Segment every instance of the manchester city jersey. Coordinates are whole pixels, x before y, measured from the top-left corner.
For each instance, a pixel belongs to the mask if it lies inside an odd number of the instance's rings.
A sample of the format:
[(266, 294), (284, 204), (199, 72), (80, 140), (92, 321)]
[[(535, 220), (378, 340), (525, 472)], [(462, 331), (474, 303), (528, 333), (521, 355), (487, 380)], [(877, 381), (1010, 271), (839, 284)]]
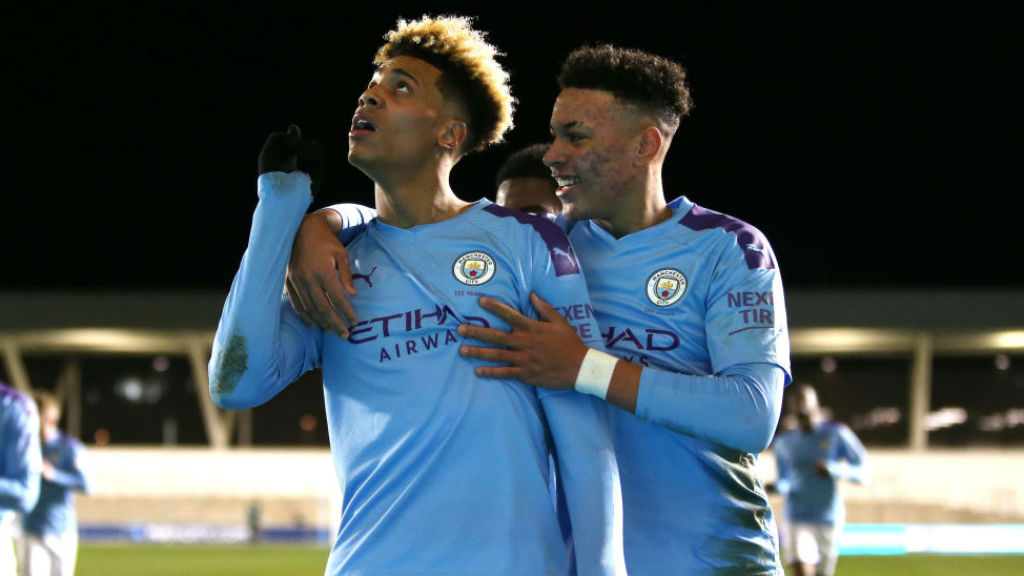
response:
[[(779, 491), (785, 494), (785, 512), (787, 518), (794, 521), (827, 524), (842, 523), (845, 519), (845, 508), (837, 480), (846, 479), (862, 483), (866, 482), (869, 474), (866, 462), (866, 450), (851, 430), (845, 424), (838, 422), (823, 422), (808, 432), (799, 429), (786, 431), (778, 435), (773, 445), (778, 471), (778, 481)], [(831, 474), (823, 475), (816, 469), (820, 462), (828, 466)]]
[[(346, 341), (301, 323), (288, 302), (271, 305), (260, 295), (281, 286), (291, 241), (305, 205), (278, 191), (264, 175), (249, 248), (225, 306), (211, 365), (211, 392), (228, 406), (235, 396), (247, 397), (242, 403), (263, 402), (309, 368), (322, 367), (332, 455), (342, 491), (342, 519), (328, 565), (328, 574), (437, 574), (460, 575), (564, 574), (568, 571), (567, 551), (548, 489), (550, 454), (554, 453), (569, 503), (578, 560), (591, 573), (613, 573), (616, 559), (611, 543), (619, 494), (606, 407), (600, 401), (572, 391), (548, 392), (511, 380), (482, 379), (474, 376), (474, 368), (485, 363), (460, 357), (457, 326), (463, 322), (509, 330), (501, 320), (478, 306), (480, 295), (491, 296), (535, 317), (529, 297), (532, 290), (558, 308), (585, 340), (600, 347), (600, 336), (577, 261), (563, 232), (546, 220), (509, 211), (483, 200), (447, 221), (402, 230), (375, 220), (349, 231), (347, 245), (357, 296), (350, 300), (359, 318)], [(261, 350), (273, 350), (272, 359), (253, 359), (252, 342)], [(261, 268), (275, 271), (264, 281), (256, 277)]]
[[(776, 364), (789, 373), (789, 348), (781, 283), (772, 249), (762, 234), (745, 222), (704, 209), (681, 197), (670, 204), (675, 216), (654, 226), (617, 239), (591, 221), (578, 222), (569, 234), (587, 277), (588, 285), (607, 351), (631, 362), (657, 370), (708, 376), (734, 365), (750, 363)], [(632, 576), (668, 575), (776, 574), (779, 564), (773, 514), (758, 476), (755, 456), (649, 422), (646, 413), (672, 407), (650, 406), (654, 400), (645, 394), (645, 380), (654, 373), (645, 369), (641, 377), (636, 415), (613, 409), (615, 440), (623, 491), (627, 566)]]
[(35, 403), (25, 395), (12, 388), (0, 383), (0, 533), (8, 523), (12, 522), (16, 512), (28, 513), (36, 503), (39, 493), (39, 476), (42, 465), (39, 434), (39, 417)]
[(53, 535), (62, 536), (77, 529), (74, 491), (86, 492), (88, 488), (87, 480), (78, 463), (85, 449), (79, 441), (58, 431), (57, 436), (42, 445), (43, 458), (54, 467), (54, 477), (42, 479), (38, 502), (32, 512), (23, 518), (22, 525), (25, 532), (41, 536)]

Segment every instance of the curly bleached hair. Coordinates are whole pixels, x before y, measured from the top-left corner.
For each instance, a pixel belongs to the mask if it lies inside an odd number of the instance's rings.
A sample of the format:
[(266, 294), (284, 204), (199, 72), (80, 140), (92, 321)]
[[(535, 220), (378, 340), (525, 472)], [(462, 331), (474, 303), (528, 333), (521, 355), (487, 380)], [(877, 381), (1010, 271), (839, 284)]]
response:
[(420, 20), (410, 21), (399, 18), (396, 29), (385, 34), (386, 43), (378, 50), (373, 63), (379, 65), (398, 56), (409, 56), (426, 61), (441, 71), (439, 89), (445, 97), (455, 99), (467, 112), (467, 134), (461, 149), (466, 153), (481, 150), (492, 144), (502, 141), (504, 134), (514, 126), (512, 119), (515, 103), (509, 84), (509, 74), (497, 61), (497, 57), (503, 55), (495, 46), (486, 41), (484, 33), (472, 28), (472, 17), (446, 16), (434, 17), (424, 16)]
[(644, 109), (658, 117), (671, 134), (675, 133), (682, 118), (689, 114), (693, 106), (684, 68), (677, 63), (664, 57), (640, 50), (604, 44), (595, 46), (584, 46), (573, 51), (565, 60), (558, 77), (560, 88), (594, 89), (609, 92), (622, 101)]

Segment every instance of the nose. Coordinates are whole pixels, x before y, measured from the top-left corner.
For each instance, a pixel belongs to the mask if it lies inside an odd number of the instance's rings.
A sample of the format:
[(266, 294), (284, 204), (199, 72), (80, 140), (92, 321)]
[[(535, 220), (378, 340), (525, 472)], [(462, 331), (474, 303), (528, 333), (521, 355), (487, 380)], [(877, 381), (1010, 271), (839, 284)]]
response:
[(558, 142), (557, 138), (549, 147), (542, 158), (542, 162), (549, 168), (556, 169), (563, 165), (564, 165), (564, 156), (558, 149)]
[(381, 101), (378, 97), (374, 95), (374, 87), (369, 87), (361, 94), (358, 100), (359, 107), (378, 107)]

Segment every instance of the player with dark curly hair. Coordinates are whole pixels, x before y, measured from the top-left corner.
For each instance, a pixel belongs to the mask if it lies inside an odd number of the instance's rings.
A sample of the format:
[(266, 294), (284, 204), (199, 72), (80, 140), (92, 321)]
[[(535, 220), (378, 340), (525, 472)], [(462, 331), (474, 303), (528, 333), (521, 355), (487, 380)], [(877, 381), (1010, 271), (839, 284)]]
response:
[(744, 221), (700, 206), (683, 195), (667, 203), (661, 173), (669, 147), (692, 104), (684, 67), (666, 58), (638, 50), (605, 45), (581, 48), (568, 55), (559, 76), (561, 90), (550, 117), (553, 142), (545, 160), (557, 181), (572, 244), (583, 266), (607, 352), (586, 346), (564, 321), (540, 322), (524, 317), (497, 302), (484, 298), (483, 307), (509, 317), (513, 333), (466, 325), (459, 334), (508, 348), (464, 346), (466, 356), (506, 364), (478, 369), (481, 376), (510, 377), (551, 389), (576, 388), (619, 408), (612, 411), (616, 449), (623, 487), (625, 553), (631, 576), (672, 574), (782, 576), (774, 516), (758, 474), (757, 455), (770, 444), (780, 413), (782, 391), (790, 380), (789, 343), (781, 278), (773, 250), (762, 233)]

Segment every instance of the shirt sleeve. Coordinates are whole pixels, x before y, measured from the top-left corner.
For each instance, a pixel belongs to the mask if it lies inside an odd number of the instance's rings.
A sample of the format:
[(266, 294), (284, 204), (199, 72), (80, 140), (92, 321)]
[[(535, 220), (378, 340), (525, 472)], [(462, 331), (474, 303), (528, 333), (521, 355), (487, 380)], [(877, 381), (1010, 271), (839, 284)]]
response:
[(869, 484), (871, 475), (866, 450), (857, 437), (849, 427), (841, 423), (837, 423), (837, 441), (834, 455), (827, 464), (830, 475), (837, 480), (845, 480), (860, 484)]
[(11, 471), (9, 475), (0, 477), (0, 509), (15, 510), (22, 513), (29, 513), (38, 501), (42, 463), (39, 429), (39, 416), (33, 402), (25, 402), (25, 408), (11, 418), (10, 426), (6, 432), (10, 433), (3, 441), (4, 454), (0, 456), (6, 460), (6, 470)]
[[(571, 390), (554, 391), (537, 389), (555, 446), (556, 470), (564, 494), (575, 551), (576, 566), (579, 574), (609, 575), (626, 575), (622, 537), (622, 507), (618, 468), (615, 456), (607, 405), (598, 398)], [(544, 241), (536, 243), (532, 252), (534, 286), (533, 291), (561, 312), (588, 346), (602, 348), (602, 340), (593, 313), (584, 277), (565, 234), (546, 221), (541, 228)], [(523, 309), (532, 310), (528, 302), (522, 305)]]
[(769, 446), (781, 413), (782, 396), (787, 376), (781, 368), (774, 364), (745, 364), (731, 367), (719, 374), (709, 376), (684, 374), (645, 367), (641, 373), (636, 410), (636, 415), (643, 419), (681, 433), (713, 442), (742, 452), (759, 453)]
[(243, 409), (259, 405), (267, 401), (304, 373), (319, 366), (321, 333), (301, 321), (282, 292), (294, 237), (311, 201), (309, 176), (301, 172), (271, 172), (260, 176), (258, 182), (259, 201), (255, 210), (247, 248), (226, 300), (215, 336), (209, 368), (211, 398), (222, 408)]
[(79, 442), (69, 441), (65, 448), (66, 452), (59, 463), (55, 467), (55, 477), (51, 479), (52, 482), (66, 488), (79, 491), (87, 494), (89, 490), (88, 480), (81, 466), (84, 455), (84, 448)]
[(365, 224), (376, 218), (377, 214), (376, 210), (359, 204), (351, 203), (341, 203), (326, 207), (324, 210), (331, 210), (337, 213), (340, 217), (342, 221), (342, 227), (339, 235), (339, 239), (343, 244), (347, 244), (351, 239), (361, 228)]
[[(742, 364), (776, 364), (784, 373), (786, 385), (790, 382), (790, 344), (784, 294), (781, 277), (773, 251), (766, 238), (751, 228), (750, 235), (739, 241), (731, 234), (724, 236), (727, 240), (714, 263), (713, 279), (705, 296), (707, 302), (705, 332), (713, 373), (720, 373), (729, 367)], [(746, 242), (745, 246), (737, 246), (737, 242)]]

